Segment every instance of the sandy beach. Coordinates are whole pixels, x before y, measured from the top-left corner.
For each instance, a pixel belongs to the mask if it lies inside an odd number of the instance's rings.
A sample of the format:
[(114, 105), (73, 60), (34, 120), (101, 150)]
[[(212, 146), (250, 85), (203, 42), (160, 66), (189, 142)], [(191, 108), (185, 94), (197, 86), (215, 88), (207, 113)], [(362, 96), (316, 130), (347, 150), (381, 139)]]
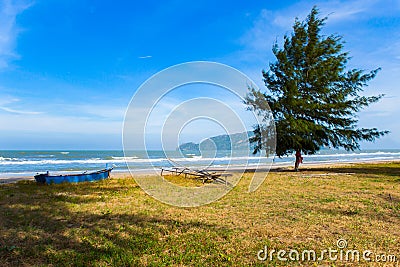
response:
[[(330, 168), (346, 166), (352, 165), (373, 164), (389, 163), (390, 162), (399, 163), (400, 160), (365, 160), (363, 161), (353, 161), (338, 163), (337, 162), (331, 163), (325, 163), (307, 162), (301, 165), (299, 172), (311, 169), (324, 168)], [(153, 168), (155, 169), (141, 170), (133, 170), (132, 173), (128, 171), (113, 171), (111, 174), (111, 178), (119, 179), (128, 177), (141, 176), (157, 175), (161, 173), (161, 168)], [(12, 175), (0, 177), (0, 184), (14, 183), (16, 182), (25, 180), (30, 181), (34, 181), (34, 176), (25, 176)], [(274, 163), (271, 168), (265, 167), (259, 167), (257, 170), (263, 172), (275, 171), (284, 170), (293, 170), (293, 164), (285, 163)], [(255, 167), (231, 167), (228, 172), (252, 172), (257, 171)], [(223, 171), (223, 167), (215, 168), (216, 167), (208, 169), (211, 171)]]

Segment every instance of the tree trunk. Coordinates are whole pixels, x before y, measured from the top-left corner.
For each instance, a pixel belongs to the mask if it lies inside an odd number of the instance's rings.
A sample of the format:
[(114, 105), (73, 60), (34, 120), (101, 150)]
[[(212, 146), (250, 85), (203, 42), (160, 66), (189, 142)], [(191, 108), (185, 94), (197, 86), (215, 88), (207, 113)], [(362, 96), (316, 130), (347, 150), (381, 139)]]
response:
[(302, 163), (302, 159), (301, 152), (300, 150), (296, 150), (295, 158), (296, 156), (295, 165), (295, 171), (299, 171), (298, 170), (300, 163)]

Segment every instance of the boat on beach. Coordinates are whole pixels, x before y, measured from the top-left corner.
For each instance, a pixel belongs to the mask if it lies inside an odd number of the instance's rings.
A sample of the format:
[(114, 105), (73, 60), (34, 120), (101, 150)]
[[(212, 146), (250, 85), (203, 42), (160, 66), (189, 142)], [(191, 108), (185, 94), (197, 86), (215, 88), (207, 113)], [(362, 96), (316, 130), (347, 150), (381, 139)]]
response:
[(97, 171), (88, 173), (88, 172), (79, 173), (79, 174), (56, 175), (50, 175), (49, 172), (35, 175), (34, 177), (37, 183), (44, 184), (51, 184), (70, 183), (87, 182), (96, 181), (106, 179), (110, 177), (110, 174), (113, 168), (108, 168)]

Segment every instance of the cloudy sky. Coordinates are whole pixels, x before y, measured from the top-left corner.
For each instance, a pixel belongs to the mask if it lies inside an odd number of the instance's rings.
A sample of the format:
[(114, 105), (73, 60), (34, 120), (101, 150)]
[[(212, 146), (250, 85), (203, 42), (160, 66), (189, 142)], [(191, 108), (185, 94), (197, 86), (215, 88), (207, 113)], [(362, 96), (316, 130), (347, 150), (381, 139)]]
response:
[(156, 1), (92, 1), (88, 0), (48, 1), (44, 0), (26, 1), (0, 0), (0, 149), (120, 149), (122, 128), (125, 111), (137, 88), (155, 73), (173, 65), (190, 61), (214, 61), (232, 66), (250, 77), (262, 89), (261, 70), (267, 68), (269, 62), (274, 60), (271, 50), (273, 42), (282, 43), (283, 36), (290, 33), (295, 17), (304, 19), (315, 4), (319, 8), (322, 16), (329, 16), (322, 33), (328, 34), (335, 33), (342, 35), (346, 43), (345, 50), (350, 52), (352, 58), (348, 67), (369, 70), (382, 67), (378, 75), (365, 90), (366, 95), (385, 93), (385, 98), (359, 114), (359, 126), (390, 130), (391, 134), (372, 144), (364, 144), (363, 148), (400, 148), (400, 126), (398, 119), (400, 112), (400, 0), (298, 1), (224, 1), (180, 1), (176, 0)]

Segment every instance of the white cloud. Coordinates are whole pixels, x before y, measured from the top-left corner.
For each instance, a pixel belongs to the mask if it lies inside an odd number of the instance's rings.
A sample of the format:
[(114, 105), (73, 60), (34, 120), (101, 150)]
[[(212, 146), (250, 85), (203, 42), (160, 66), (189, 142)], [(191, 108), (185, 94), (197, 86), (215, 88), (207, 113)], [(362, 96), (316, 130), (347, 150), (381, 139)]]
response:
[(352, 20), (356, 20), (369, 19), (374, 16), (391, 16), (400, 10), (400, 5), (399, 1), (389, 0), (363, 0), (341, 1), (337, 0), (314, 2), (303, 0), (285, 8), (274, 11), (266, 9), (263, 9), (255, 20), (252, 28), (247, 31), (243, 36), (240, 41), (245, 48), (245, 53), (264, 53), (271, 50), (273, 42), (277, 39), (283, 38), (283, 35), (291, 32), (296, 17), (303, 21), (309, 13), (312, 7), (316, 5), (320, 12), (320, 17), (328, 16), (328, 22), (329, 26), (333, 26), (337, 23), (341, 23), (348, 22)]
[(338, 22), (342, 22), (346, 20), (358, 19), (364, 14), (370, 13), (373, 9), (373, 6), (379, 2), (383, 1), (369, 0), (370, 1), (362, 0), (351, 1), (329, 1), (319, 2), (318, 6), (322, 14), (329, 17), (329, 22), (332, 23)]
[(22, 115), (33, 115), (42, 114), (42, 112), (27, 111), (19, 110), (14, 109), (0, 106), (0, 109), (5, 111), (11, 113)]
[[(72, 113), (76, 114), (78, 110), (80, 115), (85, 115), (92, 117), (99, 118), (109, 120), (122, 121), (126, 110), (126, 107), (123, 105), (117, 106), (113, 106), (105, 105), (101, 103), (96, 104), (74, 105), (65, 105), (65, 104), (59, 107), (66, 111), (70, 114)], [(48, 109), (52, 107), (48, 107)]]
[(11, 107), (10, 106), (18, 104), (21, 100), (15, 97), (9, 96), (0, 96), (0, 109), (9, 113), (23, 115), (33, 115), (42, 114), (42, 112), (32, 111), (24, 110), (19, 108)]
[[(88, 105), (63, 105), (59, 103), (47, 102), (42, 102), (39, 106), (37, 101), (26, 99), (20, 99), (10, 96), (0, 96), (0, 147), (3, 149), (60, 149), (64, 147), (78, 149), (102, 149), (119, 148), (121, 139), (123, 115), (125, 107), (112, 106), (108, 106), (103, 103)], [(39, 109), (39, 111), (31, 111), (31, 110)]]
[(10, 61), (19, 57), (17, 53), (14, 50), (17, 36), (20, 31), (16, 23), (16, 19), (17, 15), (21, 13), (25, 10), (31, 6), (31, 4), (26, 2), (9, 0), (0, 0), (0, 70), (4, 69), (8, 67)]
[(18, 99), (18, 98), (7, 95), (0, 95), (0, 106), (6, 105), (12, 103), (20, 101), (20, 99)]
[(122, 123), (120, 122), (98, 121), (91, 118), (68, 116), (60, 116), (45, 114), (33, 114), (30, 116), (23, 116), (16, 114), (5, 114), (0, 117), (0, 132), (31, 133), (41, 133), (45, 134), (50, 133), (60, 133), (69, 134), (73, 133), (78, 134), (92, 134), (96, 135), (103, 134), (121, 134)]

